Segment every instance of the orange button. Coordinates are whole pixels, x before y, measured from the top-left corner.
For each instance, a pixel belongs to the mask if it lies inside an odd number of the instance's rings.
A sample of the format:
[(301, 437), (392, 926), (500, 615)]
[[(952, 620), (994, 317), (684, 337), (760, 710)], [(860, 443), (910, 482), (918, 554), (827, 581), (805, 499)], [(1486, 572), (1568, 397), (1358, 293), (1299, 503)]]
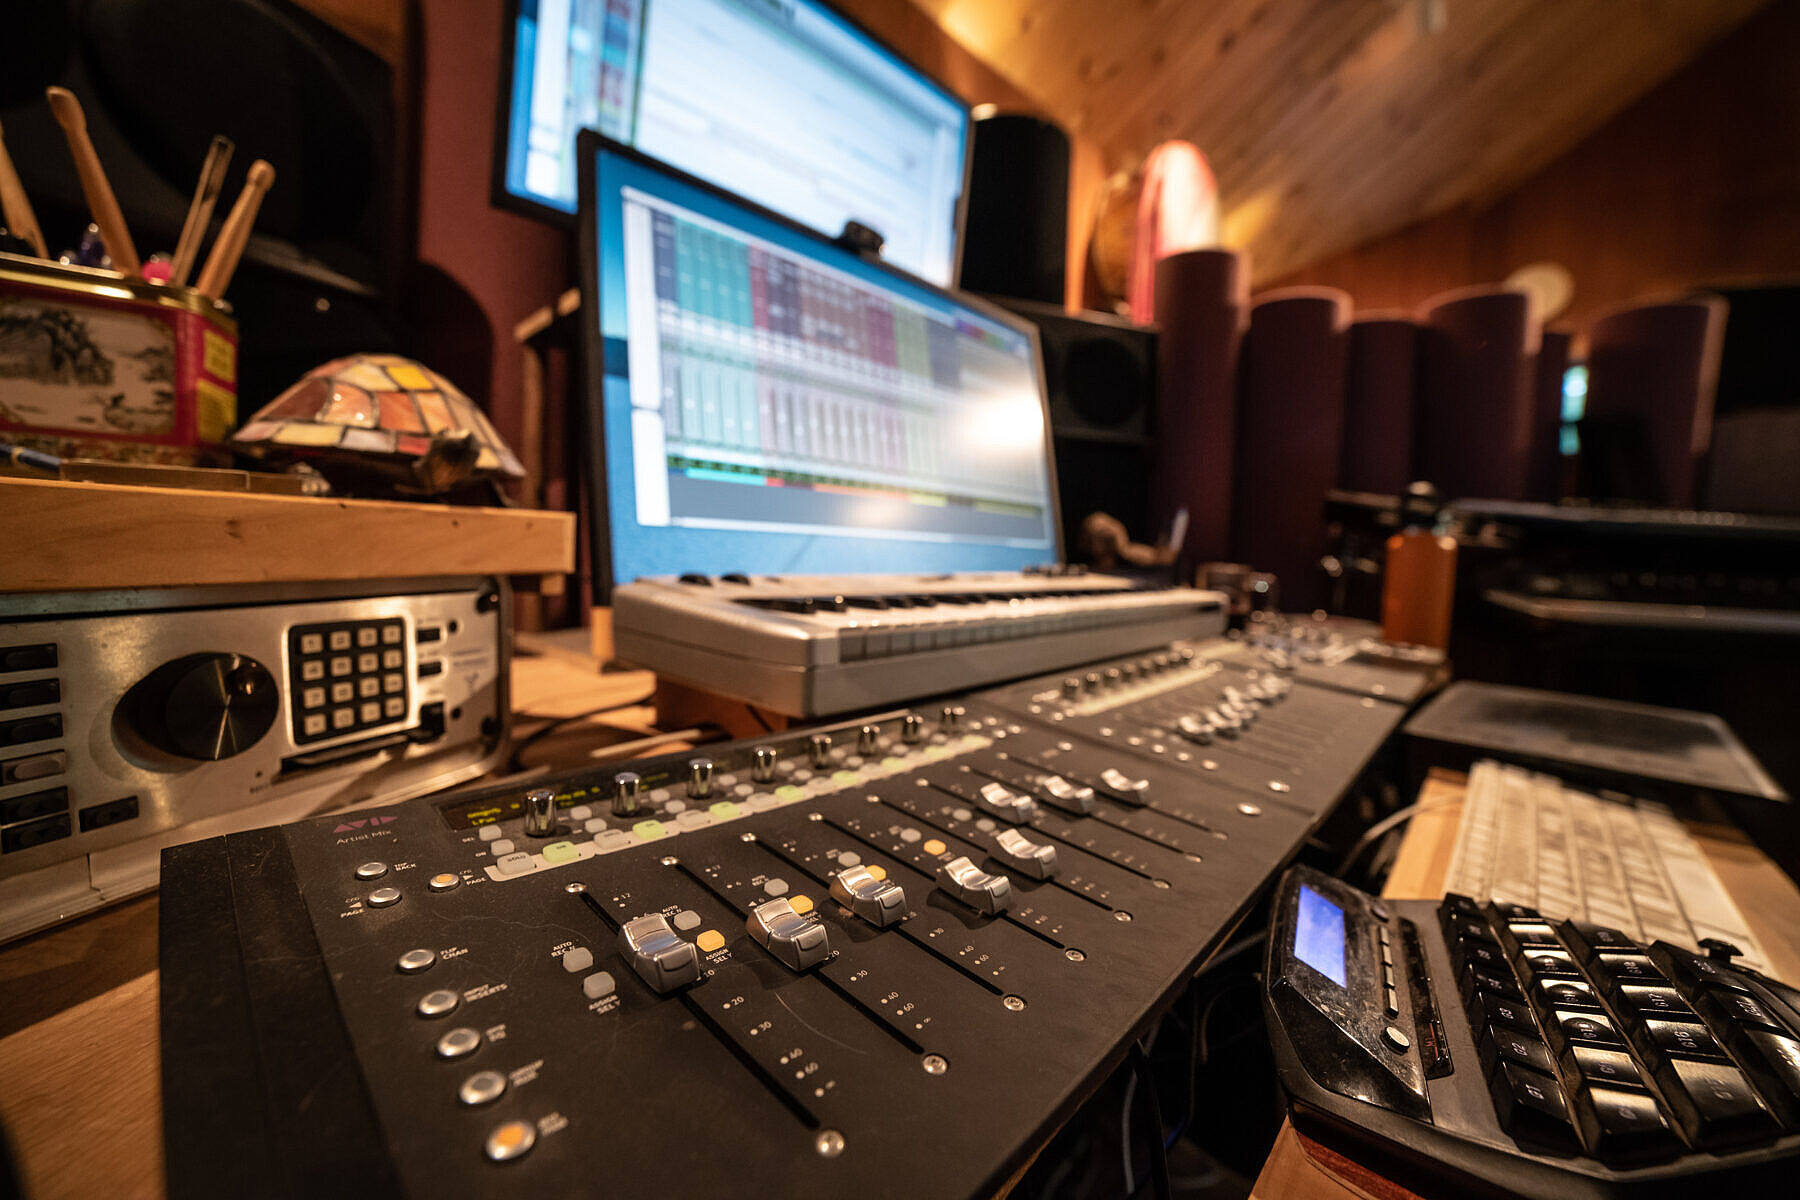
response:
[(865, 868), (871, 876), (877, 880), (885, 880), (887, 876), (885, 869), (879, 865), (871, 864), (866, 864)]
[(794, 895), (788, 898), (794, 913), (804, 915), (814, 910), (814, 901), (806, 895)]
[(943, 841), (936, 839), (930, 839), (923, 843), (922, 848), (927, 854), (934, 855), (939, 855), (945, 852), (946, 846)]
[(725, 945), (725, 938), (719, 931), (710, 929), (701, 933), (696, 940), (696, 944), (701, 951), (709, 953), (719, 950)]

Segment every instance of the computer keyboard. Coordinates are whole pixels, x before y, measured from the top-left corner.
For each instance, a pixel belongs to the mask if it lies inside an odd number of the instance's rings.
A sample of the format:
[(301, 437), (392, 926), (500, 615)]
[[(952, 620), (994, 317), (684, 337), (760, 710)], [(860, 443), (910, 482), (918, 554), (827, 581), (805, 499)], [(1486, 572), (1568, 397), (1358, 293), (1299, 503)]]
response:
[(1471, 769), (1459, 835), (1446, 878), (1446, 892), (1534, 908), (1552, 920), (1575, 919), (1618, 929), (1643, 942), (1662, 940), (1697, 950), (1706, 938), (1722, 939), (1740, 948), (1745, 965), (1765, 970), (1766, 958), (1744, 919), (1695, 842), (1667, 807), (1649, 800), (1602, 797), (1569, 788), (1554, 777), (1484, 760)]

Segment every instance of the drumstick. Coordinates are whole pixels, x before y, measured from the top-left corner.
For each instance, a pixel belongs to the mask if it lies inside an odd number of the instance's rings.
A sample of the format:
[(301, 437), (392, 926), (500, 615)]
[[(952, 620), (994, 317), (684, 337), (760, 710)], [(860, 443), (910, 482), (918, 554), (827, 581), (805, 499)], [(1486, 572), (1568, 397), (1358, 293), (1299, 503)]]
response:
[(84, 113), (79, 101), (71, 91), (53, 86), (46, 89), (46, 95), (56, 119), (63, 128), (92, 215), (116, 270), (133, 277), (141, 274), (141, 264), (113, 191), (88, 135)]
[(4, 215), (5, 224), (12, 233), (30, 242), (40, 257), (48, 258), (47, 247), (33, 210), (11, 159), (5, 147), (3, 131), (0, 131), (0, 210)]
[(275, 177), (273, 166), (258, 158), (249, 169), (244, 187), (224, 224), (195, 286), (199, 292), (215, 300), (219, 298), (234, 273), (263, 198)]
[(178, 286), (185, 285), (199, 254), (200, 246), (212, 217), (234, 149), (234, 143), (227, 137), (218, 134), (213, 139), (201, 171), (194, 196), (180, 235), (171, 265), (170, 283)]

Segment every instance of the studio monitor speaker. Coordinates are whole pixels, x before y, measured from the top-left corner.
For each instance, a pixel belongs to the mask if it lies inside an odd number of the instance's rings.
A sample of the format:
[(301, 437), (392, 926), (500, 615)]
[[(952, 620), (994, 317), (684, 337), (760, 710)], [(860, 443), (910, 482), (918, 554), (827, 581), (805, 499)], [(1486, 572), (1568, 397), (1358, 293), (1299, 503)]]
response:
[(1071, 146), (1067, 134), (1052, 122), (1020, 114), (993, 114), (974, 121), (960, 280), (961, 288), (1055, 304), (1064, 298)]

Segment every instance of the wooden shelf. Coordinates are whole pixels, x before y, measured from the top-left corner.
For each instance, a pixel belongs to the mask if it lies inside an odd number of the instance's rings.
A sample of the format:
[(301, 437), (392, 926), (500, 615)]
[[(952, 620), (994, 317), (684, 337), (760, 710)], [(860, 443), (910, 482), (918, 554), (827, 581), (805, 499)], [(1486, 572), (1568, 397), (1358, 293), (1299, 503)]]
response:
[(575, 517), (566, 513), (67, 482), (0, 477), (0, 593), (89, 589), (470, 575), (561, 577), (575, 570)]

